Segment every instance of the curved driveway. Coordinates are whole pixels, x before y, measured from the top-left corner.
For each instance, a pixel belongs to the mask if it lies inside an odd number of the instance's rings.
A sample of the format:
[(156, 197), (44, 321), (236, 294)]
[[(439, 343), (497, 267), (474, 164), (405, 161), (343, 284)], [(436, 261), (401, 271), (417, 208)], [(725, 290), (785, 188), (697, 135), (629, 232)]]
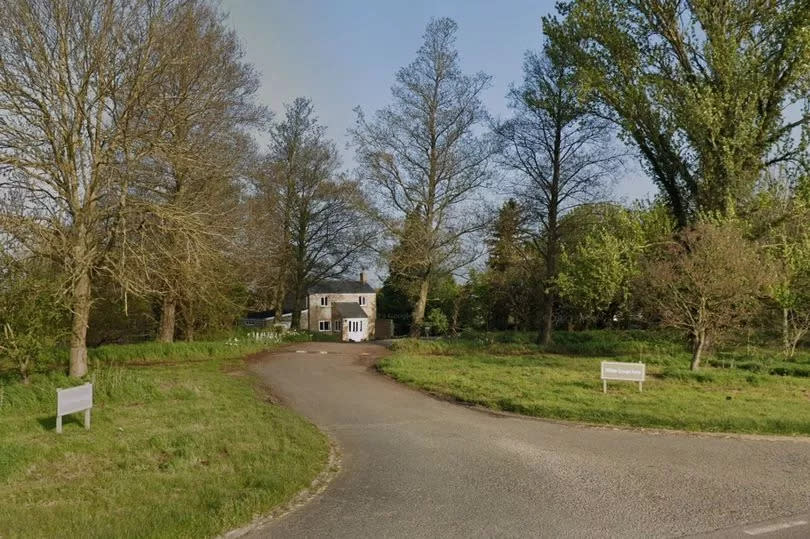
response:
[(284, 403), (306, 416), (337, 440), (342, 453), (343, 469), (326, 491), (304, 506), (252, 533), (257, 537), (615, 537), (683, 536), (713, 533), (723, 537), (810, 537), (810, 444), (805, 440), (742, 439), (596, 428), (491, 414), (434, 399), (384, 378), (368, 367), (385, 349), (373, 344), (310, 343), (297, 345), (266, 356), (250, 365)]

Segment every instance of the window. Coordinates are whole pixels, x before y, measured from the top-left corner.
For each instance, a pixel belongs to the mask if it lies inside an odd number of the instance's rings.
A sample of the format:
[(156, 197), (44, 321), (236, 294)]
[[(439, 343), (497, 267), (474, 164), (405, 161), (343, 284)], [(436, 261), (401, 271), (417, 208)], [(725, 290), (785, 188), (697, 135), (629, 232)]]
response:
[(322, 331), (329, 331), (330, 329), (330, 321), (328, 320), (323, 320), (319, 321), (319, 330)]
[(366, 305), (366, 297), (364, 296), (359, 296), (359, 305), (363, 306)]
[(340, 320), (336, 320), (334, 324), (334, 331), (339, 332), (343, 331), (342, 330), (342, 320), (338, 319)]
[(349, 321), (349, 331), (354, 332), (359, 332), (363, 331), (363, 322), (361, 321)]
[(328, 297), (326, 296), (324, 296), (320, 298), (320, 305), (326, 307), (324, 306), (328, 306)]

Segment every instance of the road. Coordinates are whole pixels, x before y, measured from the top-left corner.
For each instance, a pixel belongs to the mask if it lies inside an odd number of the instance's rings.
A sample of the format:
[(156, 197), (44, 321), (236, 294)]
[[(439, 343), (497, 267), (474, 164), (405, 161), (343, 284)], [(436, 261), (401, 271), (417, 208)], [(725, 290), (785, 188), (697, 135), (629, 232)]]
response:
[(250, 366), (284, 403), (307, 417), (336, 440), (342, 454), (342, 470), (324, 492), (302, 507), (251, 533), (253, 537), (293, 538), (314, 537), (664, 537), (702, 535), (717, 537), (810, 537), (810, 443), (806, 440), (777, 440), (708, 436), (590, 427), (517, 417), (506, 417), (438, 400), (387, 379), (368, 366), (386, 349), (371, 344), (306, 343), (255, 360)]

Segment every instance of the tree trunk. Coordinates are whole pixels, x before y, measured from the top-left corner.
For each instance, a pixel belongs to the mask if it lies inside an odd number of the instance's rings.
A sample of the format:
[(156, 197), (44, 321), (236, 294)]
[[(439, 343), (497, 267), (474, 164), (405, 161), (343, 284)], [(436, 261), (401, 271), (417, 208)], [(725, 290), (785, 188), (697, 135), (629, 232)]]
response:
[(291, 324), (290, 329), (295, 331), (300, 330), (301, 324), (301, 318), (302, 310), (301, 305), (306, 301), (306, 295), (305, 290), (299, 288), (296, 289), (296, 290), (293, 308), (291, 315)]
[(195, 338), (195, 314), (191, 305), (184, 305), (183, 314), (184, 312), (184, 337), (186, 342), (193, 342)]
[(31, 362), (30, 358), (27, 354), (26, 357), (20, 361), (20, 372), (22, 379), (23, 385), (30, 385), (30, 368)]
[(284, 285), (278, 282), (274, 295), (272, 307), (274, 311), (274, 324), (281, 324), (283, 320), (283, 314), (284, 298), (286, 291)]
[(540, 331), (539, 339), (539, 343), (543, 345), (548, 345), (551, 341), (553, 329), (554, 313), (554, 300), (552, 294), (546, 294), (543, 307), (543, 314)]
[(296, 331), (300, 329), (301, 309), (296, 305), (292, 311), (291, 317), (291, 321), (290, 330)]
[(783, 354), (786, 359), (792, 357), (791, 350), (792, 350), (791, 343), (790, 329), (789, 316), (789, 309), (783, 308), (782, 330), (783, 342)]
[(161, 310), (160, 325), (157, 340), (158, 342), (171, 343), (174, 341), (175, 328), (176, 324), (176, 301), (168, 294), (163, 297)]
[(86, 339), (91, 303), (91, 288), (90, 269), (83, 269), (73, 287), (72, 310), (72, 326), (70, 342), (70, 352), (69, 375), (73, 377), (83, 377), (88, 372)]
[(695, 339), (692, 358), (690, 368), (693, 372), (699, 370), (700, 365), (701, 357), (705, 344), (706, 339), (705, 336), (705, 331), (701, 330)]
[(802, 338), (803, 336), (803, 332), (797, 332), (791, 342), (790, 355), (791, 360), (795, 355), (798, 344)]
[(555, 289), (555, 280), (557, 276), (558, 248), (558, 215), (560, 203), (559, 195), (561, 170), (562, 134), (562, 126), (558, 125), (555, 131), (555, 135), (553, 152), (552, 175), (547, 211), (546, 247), (545, 258), (544, 295), (543, 316), (538, 337), (539, 344), (544, 345), (550, 344), (552, 337), (554, 317)]
[(412, 312), (412, 322), (409, 336), (418, 338), (421, 334), (424, 323), (425, 312), (429, 287), (429, 281), (427, 277), (422, 280), (420, 287), (419, 296)]
[(453, 337), (458, 335), (458, 328), (460, 305), (461, 300), (460, 295), (454, 299), (452, 316), (451, 318), (450, 333)]

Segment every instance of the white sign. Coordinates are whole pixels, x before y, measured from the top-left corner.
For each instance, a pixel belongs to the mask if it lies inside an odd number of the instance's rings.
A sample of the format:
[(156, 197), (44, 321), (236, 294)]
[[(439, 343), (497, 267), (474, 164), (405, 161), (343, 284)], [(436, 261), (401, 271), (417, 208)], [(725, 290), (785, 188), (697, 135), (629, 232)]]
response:
[(645, 363), (631, 363), (621, 362), (601, 361), (601, 378), (603, 382), (603, 392), (607, 392), (607, 380), (631, 381), (639, 383), (639, 390), (642, 391), (642, 384), (645, 380)]
[(57, 389), (57, 402), (56, 433), (62, 433), (62, 416), (81, 411), (85, 411), (84, 424), (86, 429), (90, 429), (90, 413), (92, 406), (93, 387), (90, 382), (81, 386), (65, 389)]

